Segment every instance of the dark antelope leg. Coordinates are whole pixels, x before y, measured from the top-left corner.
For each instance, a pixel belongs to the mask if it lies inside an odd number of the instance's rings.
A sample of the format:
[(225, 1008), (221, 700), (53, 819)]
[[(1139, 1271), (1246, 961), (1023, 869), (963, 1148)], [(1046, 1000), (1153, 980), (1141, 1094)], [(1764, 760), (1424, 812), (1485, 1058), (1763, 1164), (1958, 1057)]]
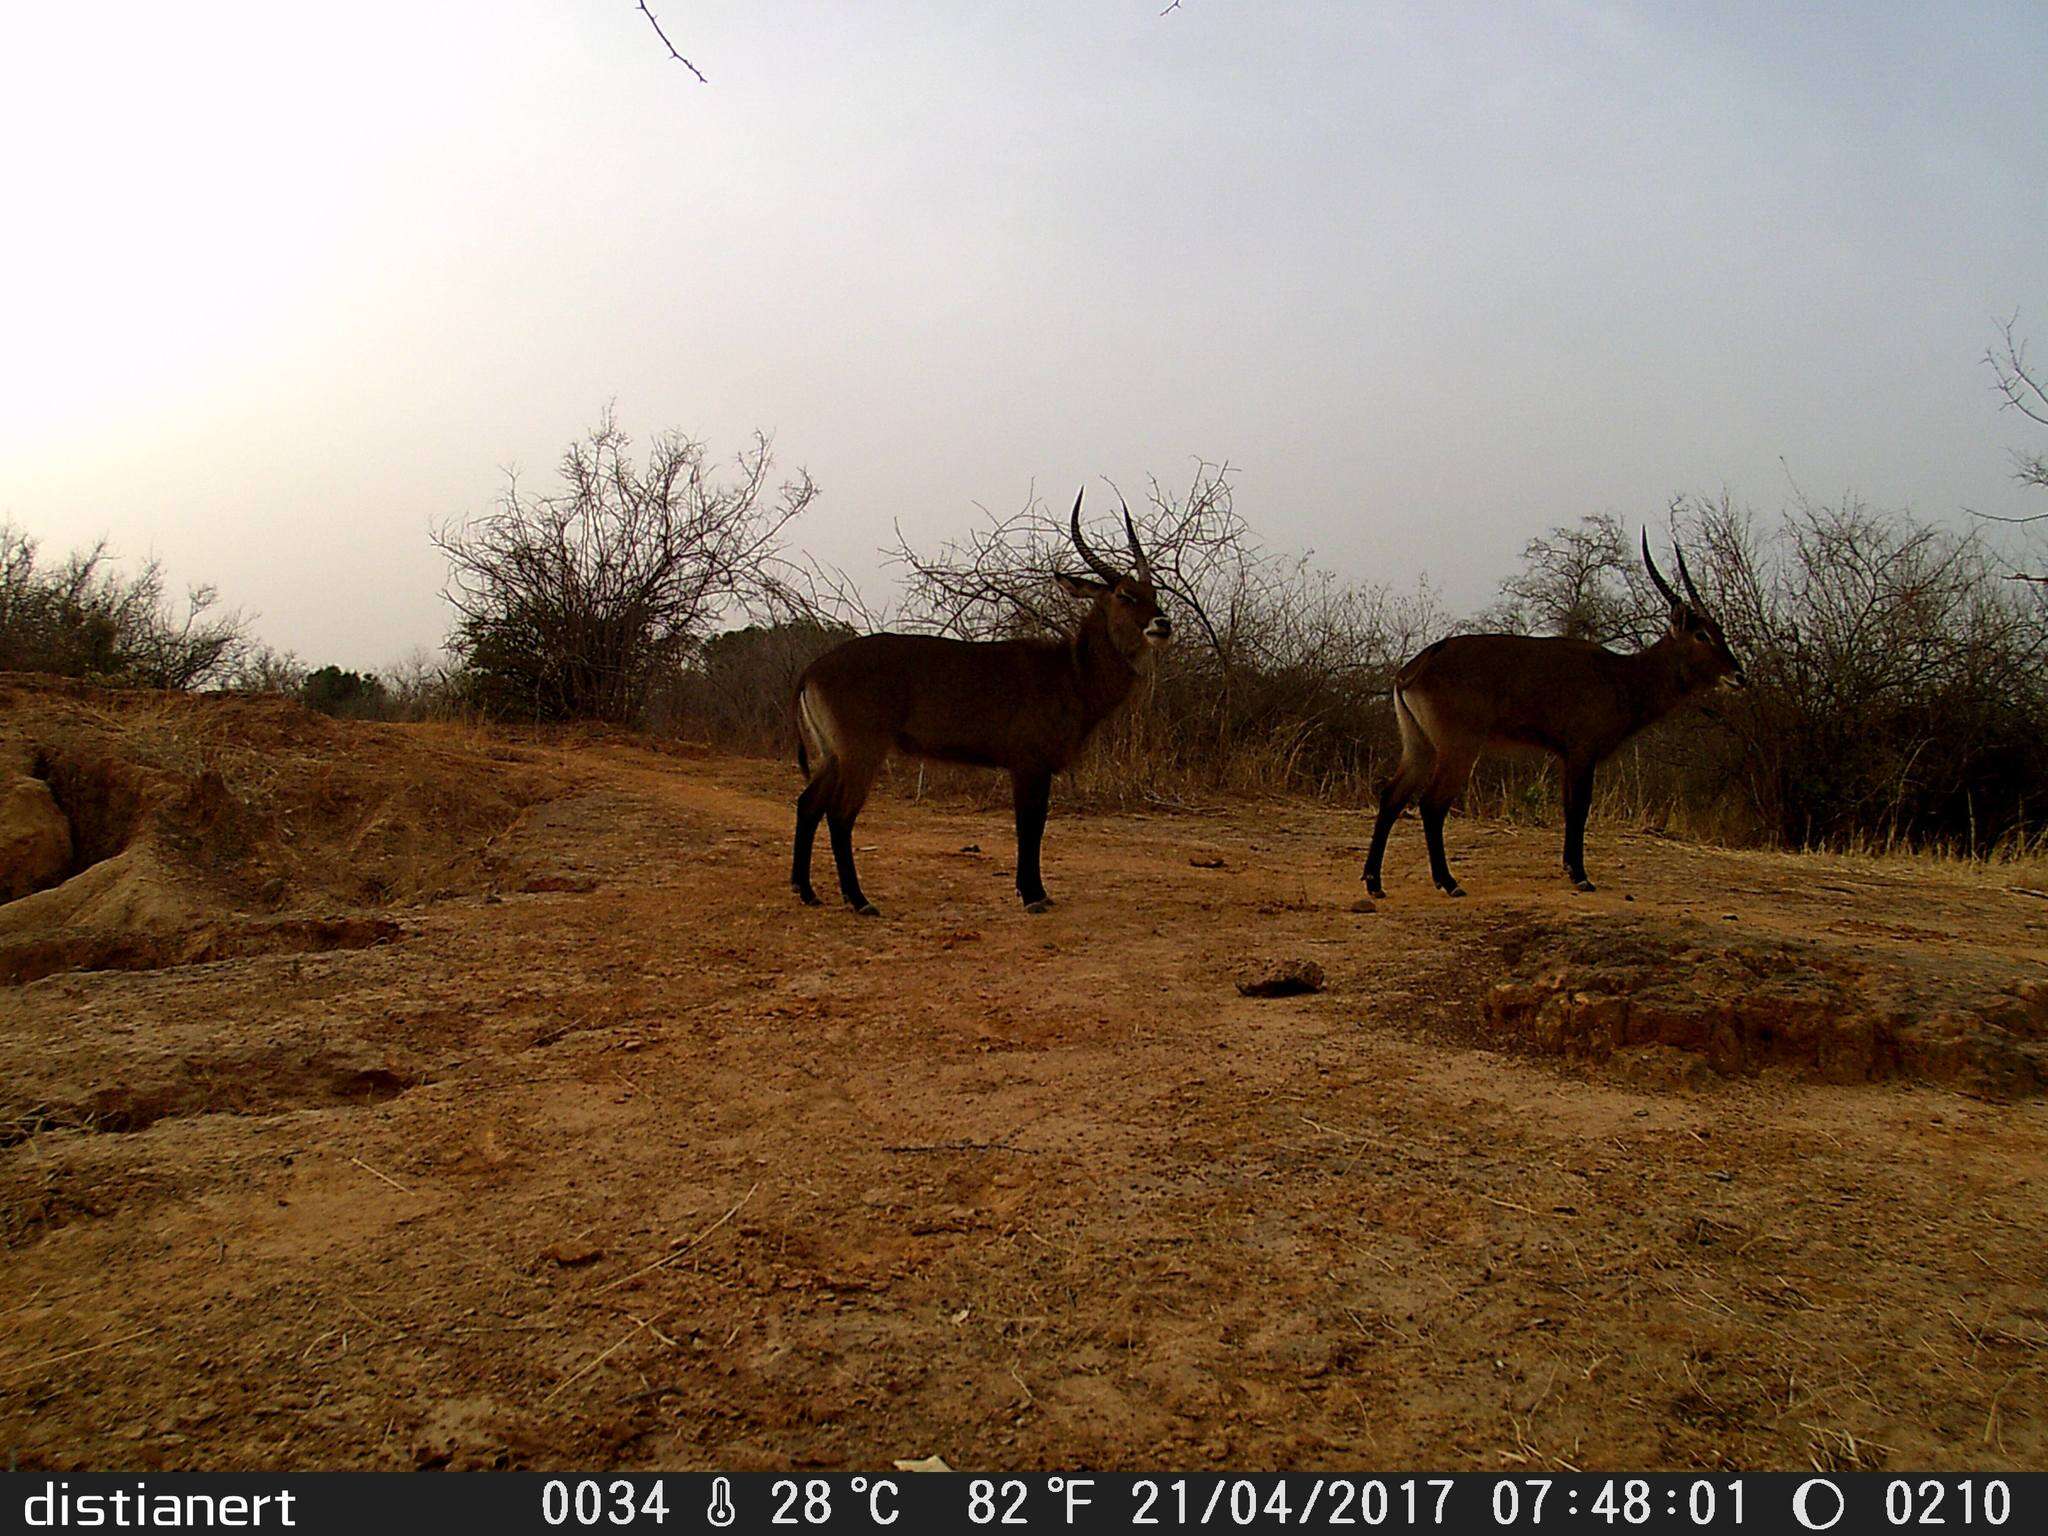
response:
[(1389, 778), (1382, 790), (1368, 854), (1362, 874), (1370, 896), (1384, 897), (1381, 877), (1384, 854), (1392, 827), (1415, 793), (1415, 776), (1404, 761)]
[(1473, 767), (1475, 754), (1469, 750), (1451, 752), (1440, 749), (1430, 783), (1421, 796), (1421, 817), (1425, 831), (1434, 883), (1449, 896), (1462, 897), (1466, 893), (1449, 869), (1445, 852), (1443, 829), (1447, 811), (1463, 791)]
[(842, 754), (834, 756), (829, 793), (821, 795), (843, 899), (861, 916), (879, 916), (878, 911), (862, 891), (855, 863), (852, 836), (853, 827), (867, 799), (880, 764), (880, 755)]
[(1465, 893), (1449, 869), (1444, 846), (1443, 828), (1448, 806), (1425, 798), (1421, 806), (1420, 815), (1424, 829), (1433, 881), (1440, 890), (1451, 896), (1462, 897)]
[(837, 869), (839, 885), (843, 898), (861, 916), (878, 916), (878, 910), (865, 896), (860, 885), (855, 864), (851, 836), (857, 812), (849, 814), (835, 808), (827, 811), (829, 834)]
[(1564, 797), (1565, 833), (1563, 858), (1568, 877), (1579, 891), (1591, 893), (1595, 888), (1586, 875), (1584, 864), (1584, 834), (1592, 796), (1593, 767), (1567, 768), (1564, 777)]
[(1027, 911), (1037, 913), (1047, 910), (1052, 903), (1043, 886), (1040, 865), (1041, 841), (1049, 809), (1050, 774), (1017, 772), (1012, 774), (1017, 846), (1016, 885)]
[(805, 905), (821, 905), (811, 883), (811, 865), (816, 830), (831, 792), (827, 779), (834, 771), (829, 760), (811, 780), (797, 801), (797, 816), (791, 875), (791, 886)]

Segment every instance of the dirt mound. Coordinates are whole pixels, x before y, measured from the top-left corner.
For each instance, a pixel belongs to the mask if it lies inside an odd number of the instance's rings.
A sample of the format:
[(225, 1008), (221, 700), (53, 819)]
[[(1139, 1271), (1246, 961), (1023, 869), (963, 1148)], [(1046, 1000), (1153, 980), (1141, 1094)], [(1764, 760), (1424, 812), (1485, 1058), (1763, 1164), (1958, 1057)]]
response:
[(1499, 935), (1508, 976), (1485, 996), (1485, 1017), (1498, 1035), (1533, 1050), (1602, 1062), (1639, 1048), (1687, 1053), (1725, 1076), (1748, 1075), (1767, 1067), (1788, 1067), (1830, 1082), (1862, 1082), (1897, 1076), (1935, 1082), (2003, 1099), (2048, 1093), (2048, 984), (2021, 968), (1942, 957), (1939, 969), (1896, 958), (1879, 960), (1819, 942), (1747, 937), (1699, 921), (1607, 918), (1598, 923), (1517, 917)]
[(389, 726), (330, 720), (281, 697), (199, 696), (105, 689), (8, 674), (0, 678), (0, 769), (18, 776), (61, 816), (70, 844), (61, 868), (17, 881), (16, 898), (0, 904), (0, 984), (16, 984), (70, 969), (144, 969), (290, 950), (307, 951), (385, 942), (400, 935), (395, 924), (336, 914), (460, 895), (493, 884), (492, 844), (526, 808), (560, 788), (560, 780), (526, 754), (445, 728)]

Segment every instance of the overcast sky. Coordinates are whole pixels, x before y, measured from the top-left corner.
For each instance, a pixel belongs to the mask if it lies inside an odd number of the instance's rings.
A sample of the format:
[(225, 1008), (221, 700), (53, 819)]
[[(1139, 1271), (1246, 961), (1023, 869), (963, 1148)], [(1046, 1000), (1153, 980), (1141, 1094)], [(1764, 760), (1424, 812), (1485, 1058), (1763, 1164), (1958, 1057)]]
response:
[(1225, 0), (994, 3), (656, 3), (655, 12), (710, 85), (673, 63), (629, 0), (103, 4), (12, 8), (1, 58), (0, 511), (57, 553), (101, 535), (261, 614), (260, 635), (311, 663), (377, 666), (446, 631), (428, 525), (487, 506), (511, 463), (538, 485), (610, 398), (634, 433), (676, 426), (729, 453), (758, 425), (823, 487), (802, 544), (872, 580), (892, 522), (933, 543), (979, 514), (1099, 477), (1184, 481), (1198, 456), (1240, 465), (1239, 507), (1265, 537), (1365, 580), (1435, 579), (1461, 609), (1485, 602), (1529, 535), (1592, 511), (1654, 517), (1674, 492), (1728, 490), (1760, 509), (1849, 491), (1936, 517), (2042, 509), (2010, 480), (2009, 449), (2048, 444), (1995, 401), (1981, 357), (2008, 314), (2048, 352), (2048, 7), (1999, 5), (1229, 3)]

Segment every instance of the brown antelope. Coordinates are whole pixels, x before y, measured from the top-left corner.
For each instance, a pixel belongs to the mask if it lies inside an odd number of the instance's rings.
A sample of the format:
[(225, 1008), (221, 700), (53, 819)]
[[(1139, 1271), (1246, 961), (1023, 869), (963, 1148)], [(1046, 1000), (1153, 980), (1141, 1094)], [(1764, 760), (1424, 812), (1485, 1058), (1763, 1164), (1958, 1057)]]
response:
[(1633, 654), (1617, 653), (1585, 639), (1494, 634), (1457, 635), (1436, 642), (1412, 658), (1395, 677), (1393, 697), (1402, 746), (1401, 760), (1383, 788), (1363, 877), (1372, 896), (1382, 896), (1381, 867), (1389, 831), (1408, 801), (1418, 795), (1434, 885), (1452, 897), (1466, 894), (1448, 868), (1443, 839), (1445, 812), (1463, 790), (1479, 752), (1490, 747), (1531, 747), (1548, 751), (1560, 760), (1565, 819), (1564, 868), (1578, 891), (1593, 891), (1584, 869), (1584, 833), (1596, 767), (1626, 740), (1715, 683), (1744, 686), (1742, 667), (1699, 595), (1678, 549), (1678, 567), (1690, 601), (1678, 597), (1651, 559), (1646, 531), (1641, 551), (1649, 576), (1669, 605), (1669, 628), (1655, 643)]
[[(1073, 759), (1096, 726), (1128, 696), (1148, 648), (1167, 642), (1172, 628), (1159, 609), (1150, 567), (1126, 507), (1123, 516), (1134, 572), (1120, 573), (1089, 548), (1080, 529), (1081, 496), (1077, 495), (1070, 522), (1073, 546), (1100, 581), (1055, 571), (1060, 586), (1093, 604), (1072, 635), (1056, 640), (966, 641), (930, 635), (879, 633), (848, 640), (811, 663), (796, 691), (798, 766), (811, 777), (798, 802), (791, 884), (805, 904), (819, 904), (809, 874), (817, 822), (827, 821), (841, 894), (859, 915), (878, 915), (858, 883), (851, 831), (889, 750), (913, 757), (1008, 770), (1013, 784), (1017, 845), (1016, 886), (1028, 912), (1044, 912), (1051, 903), (1041, 880), (1040, 849), (1053, 775)], [(811, 753), (821, 760), (812, 775)]]

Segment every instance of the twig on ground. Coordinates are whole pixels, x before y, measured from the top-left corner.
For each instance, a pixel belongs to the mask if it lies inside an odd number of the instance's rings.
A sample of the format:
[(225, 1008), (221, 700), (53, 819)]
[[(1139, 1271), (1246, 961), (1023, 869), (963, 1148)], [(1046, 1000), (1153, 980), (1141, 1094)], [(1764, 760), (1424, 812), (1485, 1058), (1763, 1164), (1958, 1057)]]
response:
[(719, 1218), (679, 1248), (664, 1256), (599, 1288), (593, 1295), (602, 1295), (644, 1275), (674, 1263), (689, 1253), (733, 1218), (760, 1188), (758, 1180), (740, 1199)]
[(543, 1407), (575, 1382), (593, 1370), (649, 1326), (643, 1322), (636, 1322), (635, 1327), (570, 1376), (566, 1378), (542, 1400)]
[(657, 1319), (642, 1320), (634, 1317), (633, 1321), (640, 1322), (659, 1342), (672, 1349), (682, 1347), (678, 1341), (662, 1332), (656, 1325)]
[(368, 1164), (359, 1158), (350, 1155), (348, 1160), (402, 1193), (410, 1195), (412, 1191), (394, 1179)]
[(34, 1362), (15, 1371), (12, 1375), (23, 1375), (45, 1367), (117, 1347), (160, 1331), (157, 1326), (153, 1325), (122, 1337), (64, 1352)]

